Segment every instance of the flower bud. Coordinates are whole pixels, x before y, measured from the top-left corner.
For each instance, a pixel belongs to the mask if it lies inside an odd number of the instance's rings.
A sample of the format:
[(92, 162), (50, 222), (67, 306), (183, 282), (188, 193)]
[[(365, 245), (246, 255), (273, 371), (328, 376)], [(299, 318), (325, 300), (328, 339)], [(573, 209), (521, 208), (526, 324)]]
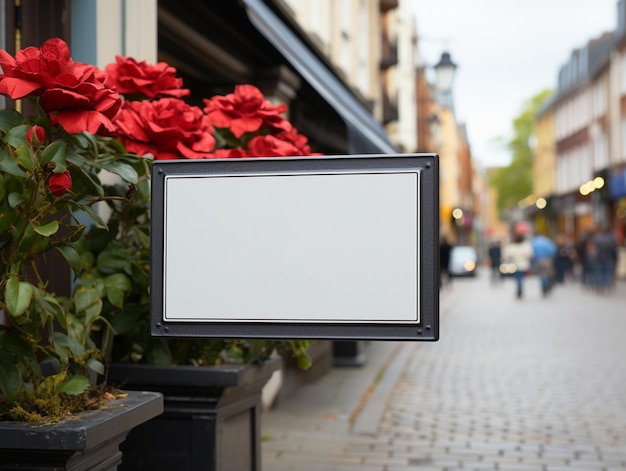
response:
[(36, 147), (42, 145), (45, 140), (45, 131), (43, 127), (35, 125), (28, 129), (26, 136), (28, 143)]
[(66, 169), (64, 172), (52, 175), (49, 179), (48, 186), (51, 192), (55, 197), (59, 197), (63, 196), (66, 192), (70, 191), (72, 187), (72, 180), (70, 172)]

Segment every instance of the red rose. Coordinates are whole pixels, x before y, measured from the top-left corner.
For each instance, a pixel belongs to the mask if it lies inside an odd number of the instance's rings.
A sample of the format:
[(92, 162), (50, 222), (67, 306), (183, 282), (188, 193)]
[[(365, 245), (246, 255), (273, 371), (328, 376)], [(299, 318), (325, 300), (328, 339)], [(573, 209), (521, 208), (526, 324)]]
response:
[(189, 95), (191, 91), (182, 88), (182, 79), (176, 77), (176, 69), (163, 62), (152, 65), (148, 64), (144, 61), (138, 62), (133, 58), (125, 58), (118, 55), (115, 62), (106, 66), (107, 77), (106, 84), (124, 95), (140, 95), (151, 99), (161, 96), (183, 97)]
[(41, 126), (35, 125), (29, 128), (27, 132), (26, 137), (28, 143), (34, 146), (40, 146), (45, 140), (45, 130)]
[(246, 150), (239, 147), (238, 148), (228, 149), (224, 148), (220, 149), (216, 149), (214, 152), (214, 158), (240, 158), (251, 157)]
[(261, 157), (284, 156), (296, 156), (301, 154), (295, 146), (289, 142), (277, 138), (277, 137), (269, 135), (259, 136), (253, 138), (248, 145), (248, 152), (250, 156)]
[(308, 156), (315, 155), (320, 155), (322, 154), (312, 153), (308, 142), (308, 138), (298, 133), (298, 132), (294, 127), (288, 131), (286, 131), (276, 134), (276, 138), (290, 143), (296, 148), (298, 153), (294, 155)]
[(48, 186), (51, 192), (55, 197), (59, 197), (63, 196), (66, 192), (70, 191), (72, 187), (72, 180), (70, 172), (66, 169), (64, 172), (52, 175), (49, 179)]
[(200, 108), (188, 105), (184, 101), (174, 98), (163, 98), (155, 101), (126, 101), (115, 120), (118, 130), (118, 138), (125, 146), (128, 151), (141, 155), (151, 154), (158, 160), (167, 160), (183, 158), (193, 159), (210, 158), (214, 156), (210, 154), (216, 145), (212, 127)]
[(291, 130), (291, 124), (280, 115), (288, 110), (285, 105), (274, 106), (265, 98), (258, 88), (251, 85), (239, 85), (234, 88), (234, 93), (223, 96), (216, 96), (210, 99), (204, 99), (205, 106), (204, 110), (207, 114), (212, 125), (218, 128), (228, 128), (237, 139), (247, 132), (255, 132), (261, 129), (266, 129), (280, 131), (287, 131)]
[(111, 134), (115, 129), (111, 121), (120, 107), (121, 99), (118, 92), (104, 85), (105, 75), (103, 71), (94, 66), (72, 61), (67, 44), (59, 38), (54, 38), (45, 42), (40, 48), (30, 47), (18, 52), (15, 59), (4, 51), (0, 51), (0, 66), (3, 72), (0, 76), (0, 92), (16, 99), (28, 96), (40, 96), (40, 106), (51, 116), (52, 123), (58, 123), (69, 133), (73, 134), (85, 131), (94, 134)]

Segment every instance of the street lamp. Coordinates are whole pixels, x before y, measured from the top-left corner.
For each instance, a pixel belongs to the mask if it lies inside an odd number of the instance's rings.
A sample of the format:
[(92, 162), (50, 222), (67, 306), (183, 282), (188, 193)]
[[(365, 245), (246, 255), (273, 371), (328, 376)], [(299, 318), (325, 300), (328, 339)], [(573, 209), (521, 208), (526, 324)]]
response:
[(454, 77), (457, 66), (451, 59), (450, 53), (446, 52), (443, 52), (439, 61), (434, 67), (436, 74), (436, 87), (439, 92), (449, 92), (452, 87)]

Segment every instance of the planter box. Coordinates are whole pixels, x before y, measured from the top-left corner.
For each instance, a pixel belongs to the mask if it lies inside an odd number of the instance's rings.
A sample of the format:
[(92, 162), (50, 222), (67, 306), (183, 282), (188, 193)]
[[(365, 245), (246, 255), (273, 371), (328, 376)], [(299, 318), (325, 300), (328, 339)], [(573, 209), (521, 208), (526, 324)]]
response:
[(122, 460), (120, 446), (131, 429), (163, 412), (163, 395), (153, 392), (129, 392), (126, 398), (111, 401), (101, 409), (80, 413), (74, 418), (66, 419), (54, 425), (44, 426), (35, 423), (2, 421), (0, 425), (0, 470), (25, 469), (29, 470), (114, 471)]
[(156, 469), (230, 471), (260, 471), (260, 424), (262, 388), (272, 375), (280, 366), (280, 359), (273, 359), (261, 366), (238, 366), (202, 367), (115, 364), (110, 367), (108, 381), (113, 384), (123, 385), (126, 390), (145, 389), (161, 392), (164, 396), (164, 413), (140, 426), (130, 434), (122, 447), (124, 457), (120, 470), (151, 470)]

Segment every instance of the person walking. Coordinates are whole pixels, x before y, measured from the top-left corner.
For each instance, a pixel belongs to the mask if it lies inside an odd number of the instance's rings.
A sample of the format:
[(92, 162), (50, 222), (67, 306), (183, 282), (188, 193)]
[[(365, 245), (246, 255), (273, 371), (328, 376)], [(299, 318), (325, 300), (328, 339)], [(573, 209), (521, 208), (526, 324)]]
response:
[(537, 235), (531, 238), (531, 243), (534, 253), (533, 266), (534, 270), (540, 281), (541, 285), (541, 289), (543, 296), (547, 296), (551, 290), (553, 284), (554, 272), (554, 259), (557, 253), (557, 246), (551, 239), (543, 235)]
[(490, 259), (491, 273), (491, 283), (497, 283), (500, 278), (500, 272), (499, 270), (502, 259), (502, 250), (501, 243), (498, 239), (492, 242), (489, 248), (488, 253)]
[(559, 284), (565, 283), (565, 281), (574, 277), (573, 271), (576, 258), (576, 250), (574, 245), (565, 235), (561, 234), (556, 238), (557, 252), (554, 259), (555, 277), (555, 282)]
[(613, 288), (615, 275), (615, 270), (617, 259), (617, 242), (615, 237), (608, 228), (604, 227), (593, 234), (592, 240), (595, 245), (597, 251), (593, 270), (596, 290), (601, 291), (609, 291)]
[(527, 240), (523, 234), (515, 234), (512, 242), (504, 246), (502, 253), (502, 259), (507, 262), (515, 264), (516, 270), (514, 275), (516, 282), (516, 297), (519, 299), (523, 298), (524, 282), (526, 272), (531, 268), (531, 261), (534, 255), (533, 249), (531, 243)]

